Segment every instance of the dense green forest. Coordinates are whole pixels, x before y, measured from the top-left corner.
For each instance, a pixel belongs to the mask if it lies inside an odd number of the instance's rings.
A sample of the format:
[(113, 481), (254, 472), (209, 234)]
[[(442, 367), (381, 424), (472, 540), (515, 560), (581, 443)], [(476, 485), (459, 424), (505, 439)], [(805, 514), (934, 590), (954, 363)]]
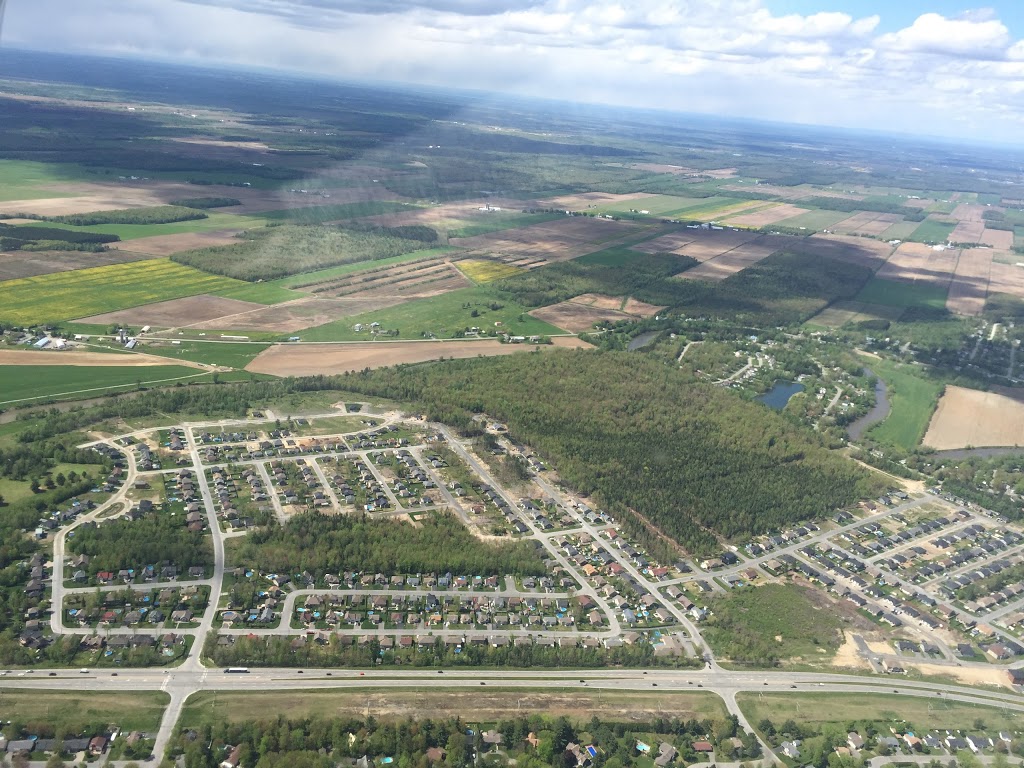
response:
[(0, 251), (62, 251), (76, 251), (99, 252), (105, 250), (105, 244), (121, 240), (119, 236), (88, 232), (80, 232), (53, 227), (37, 226), (17, 226), (0, 224)]
[(401, 255), (424, 247), (421, 241), (373, 233), (354, 232), (337, 227), (321, 226), (278, 225), (244, 232), (240, 243), (194, 250), (173, 255), (171, 260), (213, 273), (250, 281), (269, 280), (338, 265), (388, 258)]
[[(596, 747), (596, 765), (617, 768), (648, 764), (651, 758), (637, 751), (636, 741), (646, 739), (670, 743), (678, 749), (681, 761), (691, 763), (701, 759), (691, 745), (698, 740), (711, 740), (722, 759), (755, 759), (762, 753), (755, 737), (743, 731), (734, 715), (713, 720), (654, 717), (626, 722), (604, 721), (595, 716), (585, 721), (536, 714), (511, 716), (488, 724), (456, 718), (362, 719), (349, 716), (291, 718), (280, 715), (259, 721), (232, 722), (229, 718), (212, 718), (196, 729), (185, 730), (171, 751), (182, 756), (185, 768), (215, 768), (234, 746), (240, 748), (240, 764), (257, 768), (334, 768), (341, 760), (369, 757), (372, 764), (385, 757), (399, 768), (427, 768), (432, 764), (448, 768), (468, 768), (473, 765), (496, 766), (509, 764), (509, 756), (522, 768), (568, 768), (567, 747), (587, 743)], [(501, 755), (487, 755), (491, 748), (483, 742), (483, 732), (491, 728), (502, 736)], [(437, 750), (441, 760), (431, 761), (426, 755), (428, 750)], [(526, 740), (531, 734), (536, 739), (535, 746)], [(577, 759), (570, 755), (573, 766)]]
[(850, 462), (830, 453), (815, 435), (799, 429), (777, 413), (712, 386), (690, 382), (676, 370), (642, 355), (618, 352), (569, 352), (461, 361), (427, 367), (378, 370), (341, 377), (343, 388), (418, 405), (436, 419), (469, 430), (479, 429), (471, 414), (483, 412), (508, 424), (512, 434), (549, 458), (565, 480), (580, 492), (595, 494), (618, 518), (634, 511), (692, 552), (706, 553), (718, 547), (715, 534), (731, 538), (770, 531), (803, 519), (819, 517), (877, 491), (876, 481)]
[(470, 575), (543, 574), (545, 570), (539, 554), (531, 543), (489, 544), (476, 539), (454, 516), (442, 514), (426, 514), (416, 526), (407, 522), (367, 519), (346, 515), (327, 515), (313, 512), (296, 516), (283, 527), (271, 526), (254, 532), (241, 541), (237, 556), (239, 562), (269, 573), (309, 571), (320, 579), (326, 574), (347, 571), (393, 574), (447, 573)]
[(213, 549), (208, 537), (201, 533), (194, 533), (186, 530), (184, 516), (174, 516), (164, 511), (156, 511), (138, 520), (133, 521), (123, 518), (103, 522), (96, 527), (80, 526), (67, 544), (68, 551), (75, 554), (87, 554), (90, 560), (87, 570), (90, 576), (102, 571), (116, 572), (122, 569), (140, 569), (147, 565), (158, 565), (165, 562), (177, 566), (180, 572), (194, 566), (213, 567)]
[(173, 223), (207, 218), (207, 214), (189, 207), (169, 205), (143, 208), (124, 209), (46, 217), (45, 221), (77, 226), (87, 226), (109, 224), (128, 224), (149, 225)]

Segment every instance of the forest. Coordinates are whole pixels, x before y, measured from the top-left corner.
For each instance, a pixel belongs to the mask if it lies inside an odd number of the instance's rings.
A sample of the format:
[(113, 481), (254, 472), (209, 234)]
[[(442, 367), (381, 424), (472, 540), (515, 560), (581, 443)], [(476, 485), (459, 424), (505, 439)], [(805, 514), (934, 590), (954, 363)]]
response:
[[(372, 764), (380, 759), (390, 759), (397, 768), (427, 768), (432, 764), (447, 768), (466, 768), (475, 764), (490, 767), (508, 764), (509, 757), (521, 768), (566, 768), (577, 764), (575, 755), (567, 751), (571, 745), (595, 746), (594, 765), (600, 768), (619, 768), (649, 764), (650, 759), (635, 748), (639, 740), (666, 742), (679, 749), (680, 760), (689, 763), (699, 759), (691, 744), (698, 740), (710, 740), (723, 758), (739, 760), (759, 758), (762, 750), (753, 735), (743, 731), (734, 715), (718, 719), (632, 718), (627, 722), (603, 721), (594, 716), (584, 722), (534, 713), (512, 716), (488, 724), (455, 718), (377, 719), (371, 716), (365, 719), (342, 715), (332, 718), (317, 716), (289, 719), (282, 715), (259, 721), (234, 722), (223, 717), (183, 731), (172, 751), (182, 756), (185, 768), (215, 768), (235, 745), (240, 748), (240, 763), (247, 768), (334, 768), (342, 761), (368, 757)], [(501, 754), (487, 754), (492, 748), (483, 742), (483, 733), (490, 728), (501, 735)], [(430, 760), (427, 750), (434, 750)]]
[(416, 524), (344, 515), (329, 515), (313, 512), (295, 516), (283, 527), (271, 526), (255, 531), (241, 540), (236, 560), (266, 573), (310, 571), (319, 581), (325, 574), (349, 571), (390, 574), (451, 573), (458, 575), (542, 575), (545, 571), (542, 560), (532, 543), (489, 544), (476, 539), (453, 515), (436, 513), (424, 515)]
[(76, 529), (74, 537), (68, 539), (67, 548), (70, 553), (89, 555), (90, 561), (86, 570), (91, 576), (103, 571), (117, 572), (122, 569), (140, 569), (147, 565), (173, 564), (182, 572), (193, 566), (213, 567), (213, 549), (208, 537), (201, 533), (194, 533), (186, 530), (184, 517), (177, 517), (162, 511), (156, 511), (134, 521), (122, 518), (103, 522), (95, 527), (83, 525)]
[(507, 424), (512, 435), (546, 457), (575, 491), (593, 495), (618, 518), (645, 520), (692, 553), (708, 553), (720, 546), (716, 537), (734, 538), (772, 531), (800, 520), (820, 517), (879, 491), (877, 481), (855, 465), (829, 452), (815, 434), (799, 429), (777, 413), (712, 386), (692, 382), (672, 368), (633, 352), (574, 352), (459, 361), (440, 366), (386, 369), (346, 375), (340, 379), (344, 389), (416, 404), (433, 418), (471, 432), (480, 430), (472, 415), (484, 413)]
[(75, 226), (88, 226), (108, 224), (154, 225), (203, 219), (207, 218), (207, 214), (189, 207), (168, 205), (151, 207), (113, 210), (45, 217), (44, 221)]

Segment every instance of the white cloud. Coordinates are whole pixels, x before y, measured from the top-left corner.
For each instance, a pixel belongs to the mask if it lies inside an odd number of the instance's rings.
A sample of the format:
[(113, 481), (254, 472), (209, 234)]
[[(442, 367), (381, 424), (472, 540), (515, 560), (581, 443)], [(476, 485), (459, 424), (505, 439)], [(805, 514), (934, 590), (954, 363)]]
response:
[(946, 111), (945, 100), (955, 93), (960, 113), (971, 113), (990, 135), (1016, 139), (1023, 108), (1014, 86), (1024, 75), (1024, 41), (1016, 41), (991, 8), (950, 17), (928, 12), (904, 29), (879, 36), (880, 16), (856, 16), (856, 0), (847, 0), (851, 12), (773, 15), (765, 0), (295, 0), (34, 0), (10, 6), (5, 32), (14, 44), (53, 49), (127, 53), (180, 59), (301, 69), (344, 78), (375, 78), (763, 118), (907, 130), (966, 131)]

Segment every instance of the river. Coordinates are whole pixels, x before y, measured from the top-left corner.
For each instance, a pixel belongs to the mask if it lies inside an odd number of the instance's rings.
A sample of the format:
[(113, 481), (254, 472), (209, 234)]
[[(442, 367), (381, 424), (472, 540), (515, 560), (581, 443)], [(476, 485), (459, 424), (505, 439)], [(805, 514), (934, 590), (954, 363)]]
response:
[(851, 440), (859, 440), (867, 430), (884, 420), (890, 413), (891, 407), (887, 395), (887, 388), (885, 382), (880, 378), (874, 375), (869, 369), (865, 369), (867, 374), (876, 378), (875, 393), (876, 402), (873, 408), (864, 416), (849, 425), (847, 431)]

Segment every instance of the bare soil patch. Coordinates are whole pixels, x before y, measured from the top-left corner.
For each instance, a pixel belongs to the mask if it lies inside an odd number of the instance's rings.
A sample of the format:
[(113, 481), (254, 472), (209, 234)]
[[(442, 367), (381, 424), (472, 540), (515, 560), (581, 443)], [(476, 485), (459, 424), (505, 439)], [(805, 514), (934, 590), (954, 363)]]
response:
[(999, 263), (994, 262), (991, 266), (989, 289), (991, 293), (1004, 293), (1024, 298), (1024, 267), (1020, 267), (1015, 264)]
[(35, 252), (21, 251), (0, 253), (0, 281), (48, 274), (148, 259), (149, 255), (116, 250), (110, 250), (103, 252), (95, 253), (71, 251), (55, 251)]
[(147, 325), (158, 327), (186, 327), (200, 322), (264, 308), (265, 305), (208, 295), (200, 295), (160, 302), (84, 318), (79, 322), (104, 325), (112, 324)]
[(481, 340), (450, 342), (375, 342), (344, 344), (304, 344), (272, 346), (255, 358), (245, 369), (250, 371), (282, 376), (296, 376), (340, 373), (410, 363), (417, 363), (435, 360), (511, 354), (535, 350), (554, 350), (562, 348), (586, 348), (591, 346), (574, 337), (556, 337), (553, 345), (505, 344), (495, 340)]
[(608, 247), (609, 242), (632, 234), (638, 227), (633, 223), (586, 217), (568, 217), (559, 220), (477, 236), (450, 240), (450, 244), (469, 249), (468, 258), (476, 252), (505, 260), (529, 257), (547, 262), (565, 261)]
[(770, 236), (762, 236), (751, 242), (742, 244), (685, 272), (679, 274), (678, 277), (695, 280), (702, 280), (715, 282), (720, 281), (760, 261), (784, 247), (788, 244), (788, 239)]
[(385, 308), (402, 303), (412, 297), (370, 298), (345, 297), (341, 298), (305, 298), (272, 306), (256, 305), (256, 308), (192, 324), (188, 327), (203, 330), (234, 330), (261, 331), (285, 334), (328, 323), (341, 318), (357, 315), (372, 310)]
[(971, 447), (991, 447), (1016, 446), (1024, 442), (1024, 403), (1019, 392), (1005, 389), (989, 392), (983, 392), (955, 386), (947, 386), (929, 425), (923, 441), (925, 445), (941, 450)]
[(1014, 244), (1014, 233), (1009, 231), (989, 229), (985, 228), (982, 234), (981, 242), (991, 246), (995, 249), (1000, 250), (1007, 251), (1011, 250)]
[(876, 236), (881, 234), (894, 224), (902, 220), (902, 216), (898, 214), (867, 212), (860, 212), (834, 225), (834, 230), (850, 234)]
[(788, 218), (808, 212), (810, 210), (786, 203), (774, 206), (761, 211), (743, 214), (728, 218), (728, 224), (735, 226), (757, 228), (771, 225)]
[(948, 285), (956, 269), (958, 258), (958, 251), (952, 249), (936, 250), (930, 246), (918, 243), (902, 243), (877, 273), (878, 278), (915, 283), (922, 282), (943, 286)]
[(591, 294), (585, 294), (573, 299), (531, 311), (530, 315), (570, 332), (577, 333), (591, 330), (595, 324), (604, 321), (634, 320), (652, 316), (664, 308), (629, 299), (623, 309), (623, 298)]
[[(960, 221), (949, 236), (949, 242), (967, 244), (982, 242), (984, 236), (985, 228), (984, 221)], [(1009, 232), (1005, 234), (1013, 235)]]
[(990, 276), (994, 252), (988, 248), (964, 249), (960, 255), (949, 291), (946, 306), (952, 312), (964, 315), (977, 316), (982, 313), (988, 293)]
[(646, 253), (672, 253), (681, 254), (683, 248), (696, 240), (698, 236), (695, 230), (684, 230), (682, 231), (674, 232), (630, 246), (631, 250)]
[(176, 365), (200, 368), (205, 367), (199, 364), (183, 360), (170, 361), (166, 358), (139, 353), (126, 354), (90, 352), (78, 349), (54, 350), (10, 350), (0, 349), (0, 365), (9, 365), (14, 366), (25, 365), (105, 367), (142, 367)]
[(126, 252), (159, 257), (169, 256), (179, 252), (207, 247), (227, 245), (238, 243), (236, 235), (243, 230), (237, 229), (230, 229), (206, 232), (186, 233), (139, 238), (112, 244), (111, 248)]
[(952, 213), (951, 217), (961, 222), (983, 222), (983, 214), (987, 208), (981, 205), (968, 203), (962, 203), (957, 206)]

